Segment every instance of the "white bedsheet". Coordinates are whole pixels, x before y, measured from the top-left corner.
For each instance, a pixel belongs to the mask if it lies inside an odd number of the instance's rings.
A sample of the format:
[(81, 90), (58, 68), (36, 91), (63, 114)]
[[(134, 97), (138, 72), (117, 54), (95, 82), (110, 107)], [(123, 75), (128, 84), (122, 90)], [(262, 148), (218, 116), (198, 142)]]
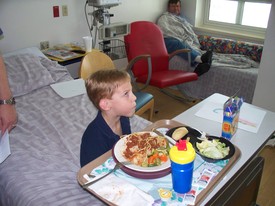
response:
[[(49, 205), (53, 206), (64, 205), (68, 206), (93, 205), (104, 205), (103, 203), (79, 186), (77, 180), (77, 173), (80, 168), (80, 146), (82, 135), (88, 125), (96, 115), (97, 111), (88, 98), (86, 94), (65, 98), (60, 97), (50, 86), (44, 86), (25, 95), (16, 97), (16, 108), (18, 115), (18, 125), (10, 132), (10, 138), (11, 154), (0, 166), (0, 206), (28, 206)], [(65, 68), (52, 64), (46, 65), (47, 60), (42, 63), (44, 64), (54, 77), (52, 77), (58, 82), (73, 80)], [(130, 121), (133, 132), (143, 130), (150, 122), (135, 115)]]

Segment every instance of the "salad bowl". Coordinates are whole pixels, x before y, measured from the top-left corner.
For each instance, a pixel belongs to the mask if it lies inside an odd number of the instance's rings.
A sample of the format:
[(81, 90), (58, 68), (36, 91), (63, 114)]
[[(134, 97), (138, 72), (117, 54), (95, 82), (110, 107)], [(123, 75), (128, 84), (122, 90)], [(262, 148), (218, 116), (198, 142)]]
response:
[[(193, 142), (193, 146), (197, 154), (201, 156), (203, 160), (207, 162), (214, 163), (221, 160), (225, 160), (229, 159), (234, 155), (235, 151), (235, 146), (228, 140), (226, 138), (214, 136), (207, 136), (204, 138), (198, 138)], [(226, 153), (226, 155), (222, 157), (220, 157), (219, 153)], [(204, 141), (203, 145), (201, 143)]]

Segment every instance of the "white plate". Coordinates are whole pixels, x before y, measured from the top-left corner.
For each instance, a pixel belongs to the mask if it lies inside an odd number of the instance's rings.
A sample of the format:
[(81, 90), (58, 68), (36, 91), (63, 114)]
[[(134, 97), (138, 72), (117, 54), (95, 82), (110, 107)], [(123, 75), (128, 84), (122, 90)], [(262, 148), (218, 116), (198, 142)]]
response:
[[(164, 170), (170, 168), (170, 160), (168, 157), (168, 161), (167, 161), (161, 165), (153, 167), (143, 167), (132, 164), (128, 165), (126, 165), (124, 166), (135, 171), (144, 172), (156, 172)], [(122, 155), (121, 153), (123, 149), (125, 139), (130, 135), (126, 135), (126, 136), (122, 138), (115, 144), (114, 149), (114, 155), (116, 159), (120, 162), (127, 161)], [(157, 134), (153, 132), (150, 132), (152, 136), (157, 136)], [(149, 133), (147, 132), (138, 132), (141, 133)]]

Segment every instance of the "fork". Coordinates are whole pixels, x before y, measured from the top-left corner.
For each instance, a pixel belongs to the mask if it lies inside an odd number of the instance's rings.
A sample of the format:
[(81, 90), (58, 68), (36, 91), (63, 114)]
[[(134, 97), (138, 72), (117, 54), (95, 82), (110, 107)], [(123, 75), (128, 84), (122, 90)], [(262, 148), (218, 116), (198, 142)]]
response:
[(166, 138), (171, 145), (175, 145), (176, 144), (176, 140), (175, 140), (172, 138), (168, 136), (163, 134), (155, 128), (152, 128), (151, 132), (152, 131), (156, 133), (156, 134), (165, 138)]
[(132, 163), (126, 161), (124, 162), (117, 162), (114, 168), (107, 173), (97, 179), (93, 181), (89, 181), (83, 184), (82, 187), (82, 188), (86, 189), (86, 188), (102, 179), (110, 174), (114, 172), (118, 169), (125, 165), (130, 164)]

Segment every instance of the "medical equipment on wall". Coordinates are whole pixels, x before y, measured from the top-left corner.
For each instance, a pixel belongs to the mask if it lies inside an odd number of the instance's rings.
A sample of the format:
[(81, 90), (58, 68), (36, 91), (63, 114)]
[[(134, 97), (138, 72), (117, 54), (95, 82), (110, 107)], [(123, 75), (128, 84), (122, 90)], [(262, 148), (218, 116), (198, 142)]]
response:
[[(91, 16), (91, 28), (90, 26), (91, 35), (93, 36), (93, 48), (94, 48), (96, 43), (97, 35), (99, 40), (103, 40), (103, 43), (106, 42), (110, 41), (110, 39), (115, 38), (121, 37), (129, 33), (130, 27), (129, 29), (129, 24), (121, 22), (111, 23), (111, 19), (114, 15), (110, 13), (109, 12), (108, 10), (112, 7), (117, 6), (121, 4), (121, 0), (87, 0), (87, 2), (88, 6), (92, 6), (93, 7), (93, 11), (91, 13), (87, 13)], [(92, 32), (95, 27), (94, 36)]]

